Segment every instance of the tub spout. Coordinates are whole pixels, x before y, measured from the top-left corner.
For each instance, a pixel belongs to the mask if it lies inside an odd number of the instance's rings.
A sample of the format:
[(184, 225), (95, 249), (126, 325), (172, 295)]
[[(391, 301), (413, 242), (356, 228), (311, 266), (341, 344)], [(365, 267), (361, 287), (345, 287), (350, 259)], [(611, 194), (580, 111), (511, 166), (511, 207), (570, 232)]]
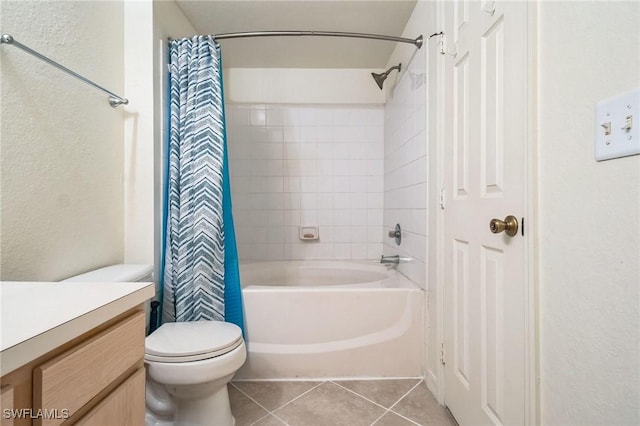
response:
[(380, 261), (380, 263), (385, 264), (399, 264), (400, 262), (400, 256), (398, 255), (390, 256), (386, 256), (382, 255)]

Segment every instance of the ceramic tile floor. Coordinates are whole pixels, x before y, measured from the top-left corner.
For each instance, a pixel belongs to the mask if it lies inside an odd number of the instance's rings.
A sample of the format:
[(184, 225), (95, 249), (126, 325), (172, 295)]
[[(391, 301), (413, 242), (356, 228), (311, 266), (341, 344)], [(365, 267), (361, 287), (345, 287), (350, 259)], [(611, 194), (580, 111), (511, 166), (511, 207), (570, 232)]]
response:
[(236, 420), (235, 426), (280, 426), (284, 425), (297, 426), (371, 426), (401, 426), (422, 425), (455, 426), (455, 422), (443, 407), (438, 404), (421, 379), (394, 379), (393, 380), (333, 381), (316, 382), (308, 381), (245, 381), (233, 382), (228, 386), (232, 411)]

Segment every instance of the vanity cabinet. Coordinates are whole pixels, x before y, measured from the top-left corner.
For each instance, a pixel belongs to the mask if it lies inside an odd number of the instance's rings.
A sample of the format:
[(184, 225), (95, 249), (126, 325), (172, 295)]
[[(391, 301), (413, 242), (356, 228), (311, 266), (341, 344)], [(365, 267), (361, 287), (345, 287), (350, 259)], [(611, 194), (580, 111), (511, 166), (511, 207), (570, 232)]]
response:
[(13, 418), (5, 414), (4, 409), (11, 409), (14, 405), (14, 401), (13, 386), (9, 385), (3, 385), (0, 388), (0, 406), (2, 409), (2, 413), (0, 413), (0, 425), (5, 426), (13, 426), (14, 424)]
[[(136, 426), (144, 424), (145, 402), (145, 374), (143, 361), (144, 355), (145, 317), (142, 306), (138, 306), (97, 327), (10, 373), (0, 379), (0, 389), (2, 393), (2, 416), (1, 425), (23, 425), (50, 426), (63, 424)], [(6, 416), (6, 409), (20, 410), (24, 418)]]

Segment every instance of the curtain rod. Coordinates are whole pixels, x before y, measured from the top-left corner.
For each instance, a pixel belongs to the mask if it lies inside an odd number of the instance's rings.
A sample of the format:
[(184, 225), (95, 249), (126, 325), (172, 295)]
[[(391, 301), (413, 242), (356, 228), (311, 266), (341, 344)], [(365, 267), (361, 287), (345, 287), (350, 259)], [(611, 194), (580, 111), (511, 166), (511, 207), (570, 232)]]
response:
[(211, 35), (215, 40), (231, 39), (236, 38), (264, 37), (277, 36), (312, 36), (335, 37), (363, 38), (405, 43), (414, 44), (419, 50), (423, 43), (423, 36), (421, 35), (414, 39), (399, 37), (383, 35), (363, 33), (343, 32), (315, 31), (257, 31), (253, 32), (245, 32), (227, 33)]
[(28, 47), (15, 40), (10, 34), (3, 34), (0, 38), (0, 44), (6, 44), (15, 46), (43, 61), (67, 73), (89, 85), (109, 95), (109, 104), (114, 108), (122, 104), (127, 104), (130, 102), (125, 98), (121, 97), (68, 68), (51, 59)]

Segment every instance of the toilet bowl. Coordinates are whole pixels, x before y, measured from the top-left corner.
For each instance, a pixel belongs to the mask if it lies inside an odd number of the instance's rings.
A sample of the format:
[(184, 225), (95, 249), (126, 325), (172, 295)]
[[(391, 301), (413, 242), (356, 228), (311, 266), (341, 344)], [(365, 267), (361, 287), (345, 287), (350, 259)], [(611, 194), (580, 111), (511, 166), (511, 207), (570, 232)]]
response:
[(233, 324), (216, 321), (198, 321), (194, 322), (166, 323), (145, 339), (145, 363), (147, 370), (146, 406), (147, 404), (146, 425), (163, 426), (175, 425), (186, 426), (232, 426), (235, 422), (231, 412), (227, 388), (228, 383), (246, 359), (246, 350), (240, 328)]
[[(232, 426), (235, 422), (231, 413), (227, 388), (228, 383), (246, 360), (246, 349), (240, 328), (233, 324), (217, 321), (195, 321), (197, 322), (165, 323), (145, 339), (146, 393), (146, 426)], [(151, 274), (153, 268), (149, 265), (127, 265), (123, 264), (110, 266), (72, 277), (63, 281), (115, 282), (153, 281)]]

